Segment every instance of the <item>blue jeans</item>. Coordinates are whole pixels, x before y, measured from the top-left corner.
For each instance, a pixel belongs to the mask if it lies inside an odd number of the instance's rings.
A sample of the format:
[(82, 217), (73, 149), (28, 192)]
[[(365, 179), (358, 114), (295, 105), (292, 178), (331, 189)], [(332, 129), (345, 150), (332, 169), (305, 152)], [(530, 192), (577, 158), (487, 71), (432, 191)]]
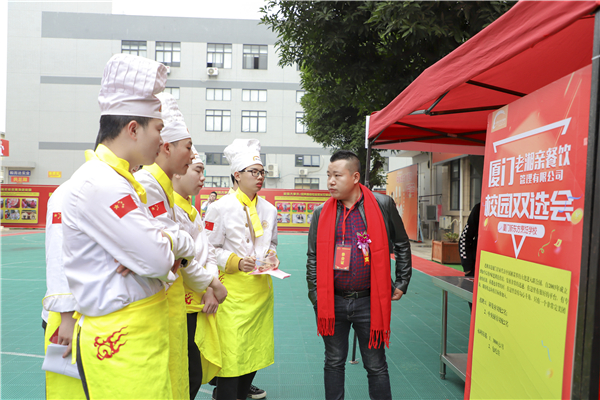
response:
[(345, 366), (348, 354), (350, 326), (353, 326), (357, 336), (364, 367), (367, 372), (370, 400), (385, 400), (392, 399), (388, 368), (385, 355), (385, 345), (381, 344), (380, 348), (368, 348), (370, 332), (370, 296), (357, 299), (346, 299), (336, 294), (335, 299), (335, 331), (333, 336), (323, 336), (325, 347), (325, 355), (324, 378), (326, 400), (344, 400)]

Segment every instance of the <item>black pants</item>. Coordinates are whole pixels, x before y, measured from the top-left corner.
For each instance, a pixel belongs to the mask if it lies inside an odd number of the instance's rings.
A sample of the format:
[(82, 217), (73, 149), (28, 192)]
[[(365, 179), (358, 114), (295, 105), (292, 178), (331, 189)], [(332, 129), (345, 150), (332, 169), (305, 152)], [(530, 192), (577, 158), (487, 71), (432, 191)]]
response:
[(202, 384), (202, 368), (200, 356), (200, 352), (194, 340), (196, 331), (198, 313), (187, 313), (187, 320), (188, 342), (188, 359), (189, 377), (190, 399), (194, 400)]
[(221, 377), (217, 377), (217, 400), (227, 400), (246, 399), (249, 390), (255, 375), (256, 371), (237, 377), (229, 377), (225, 378)]

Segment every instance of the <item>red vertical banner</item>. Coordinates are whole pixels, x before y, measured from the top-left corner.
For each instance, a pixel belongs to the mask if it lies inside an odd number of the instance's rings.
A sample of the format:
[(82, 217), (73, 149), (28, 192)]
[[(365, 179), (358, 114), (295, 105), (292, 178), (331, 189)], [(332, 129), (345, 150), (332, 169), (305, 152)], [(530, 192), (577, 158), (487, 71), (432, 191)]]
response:
[(386, 194), (393, 198), (410, 240), (418, 240), (418, 164), (414, 164), (388, 173), (386, 189)]
[(585, 67), (489, 115), (488, 124), (479, 233), (477, 271), (475, 283), (465, 398), (568, 398), (570, 394), (581, 253), (591, 76), (591, 67)]

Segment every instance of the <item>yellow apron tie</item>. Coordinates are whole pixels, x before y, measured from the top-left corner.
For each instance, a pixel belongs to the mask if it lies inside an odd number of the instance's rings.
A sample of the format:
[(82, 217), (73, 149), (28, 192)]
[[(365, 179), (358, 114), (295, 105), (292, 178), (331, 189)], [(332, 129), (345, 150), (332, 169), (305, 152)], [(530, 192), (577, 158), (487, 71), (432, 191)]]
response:
[(236, 196), (239, 201), (243, 205), (247, 206), (249, 210), (251, 222), (254, 230), (255, 236), (257, 238), (263, 235), (263, 230), (261, 222), (259, 217), (257, 213), (256, 205), (258, 196), (256, 194), (252, 202), (245, 193), (244, 193), (238, 188), (236, 192)]
[(144, 204), (146, 203), (146, 192), (143, 186), (134, 178), (129, 169), (130, 166), (128, 162), (116, 156), (112, 151), (102, 144), (99, 144), (95, 152), (86, 149), (85, 153), (86, 161), (94, 160), (99, 160), (107, 164), (111, 167), (118, 173), (129, 181)]
[(163, 189), (163, 190), (167, 196), (170, 208), (173, 208), (174, 204), (174, 192), (171, 179), (168, 177), (158, 164), (155, 163), (149, 166), (145, 166), (144, 169), (152, 174), (152, 175), (159, 183)]
[(174, 193), (175, 204), (185, 211), (188, 215), (191, 221), (194, 222), (197, 216), (198, 212), (195, 207), (193, 207), (191, 203), (191, 199), (182, 197), (179, 193), (175, 192)]

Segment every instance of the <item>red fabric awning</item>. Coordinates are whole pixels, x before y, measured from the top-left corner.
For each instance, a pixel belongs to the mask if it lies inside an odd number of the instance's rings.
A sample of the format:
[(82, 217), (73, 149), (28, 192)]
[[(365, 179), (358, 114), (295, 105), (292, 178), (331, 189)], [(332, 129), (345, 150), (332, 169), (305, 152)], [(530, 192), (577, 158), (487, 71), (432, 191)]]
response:
[(493, 110), (503, 106), (591, 63), (594, 25), (593, 12), (600, 2), (594, 1), (521, 1), (500, 18), (448, 55), (425, 71), (384, 109), (371, 115), (368, 130), (368, 138), (374, 148), (394, 149), (483, 155), (488, 115)]

